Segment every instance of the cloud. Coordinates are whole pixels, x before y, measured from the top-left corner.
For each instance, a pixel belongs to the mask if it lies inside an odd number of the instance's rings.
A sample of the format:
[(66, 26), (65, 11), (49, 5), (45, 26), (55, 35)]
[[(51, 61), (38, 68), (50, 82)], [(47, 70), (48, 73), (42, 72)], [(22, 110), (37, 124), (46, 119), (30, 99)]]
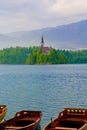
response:
[(73, 14), (74, 15), (79, 13), (83, 13), (86, 12), (87, 8), (87, 4), (85, 4), (86, 2), (86, 0), (80, 1), (82, 0), (72, 0), (74, 1), (70, 0), (59, 0), (55, 3), (54, 4), (51, 8), (50, 7), (51, 11), (53, 11), (55, 13), (60, 13), (62, 15), (72, 15)]
[(51, 6), (48, 6), (48, 10), (50, 15), (49, 14), (49, 19), (50, 19), (52, 24), (55, 25), (57, 25), (58, 23), (58, 25), (71, 23), (74, 22), (85, 19), (87, 19), (87, 4), (85, 4), (86, 2), (86, 0), (72, 0), (74, 1), (70, 0), (55, 0), (57, 1), (53, 2)]
[(38, 0), (13, 0), (0, 0), (0, 33), (7, 32), (20, 31), (25, 30), (29, 30), (36, 29), (40, 28), (53, 26), (57, 26), (61, 24), (64, 24), (77, 21), (82, 20), (87, 18), (87, 3), (86, 5), (87, 0), (72, 0), (42, 0), (44, 1)]

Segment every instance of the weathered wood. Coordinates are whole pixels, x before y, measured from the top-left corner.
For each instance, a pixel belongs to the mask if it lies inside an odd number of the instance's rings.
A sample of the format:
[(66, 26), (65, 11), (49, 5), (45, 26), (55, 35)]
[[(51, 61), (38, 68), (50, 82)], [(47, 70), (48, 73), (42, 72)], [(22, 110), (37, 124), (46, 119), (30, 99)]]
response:
[(58, 116), (53, 120), (51, 120), (51, 122), (46, 125), (43, 129), (44, 130), (87, 130), (87, 109), (85, 108), (66, 108), (61, 112), (60, 112)]
[(8, 120), (1, 123), (0, 126), (0, 130), (12, 130), (10, 129), (15, 130), (22, 130), (20, 129), (25, 130), (35, 130), (39, 124), (42, 117), (42, 112), (40, 111), (34, 111), (22, 110), (24, 111), (17, 112), (14, 117)]

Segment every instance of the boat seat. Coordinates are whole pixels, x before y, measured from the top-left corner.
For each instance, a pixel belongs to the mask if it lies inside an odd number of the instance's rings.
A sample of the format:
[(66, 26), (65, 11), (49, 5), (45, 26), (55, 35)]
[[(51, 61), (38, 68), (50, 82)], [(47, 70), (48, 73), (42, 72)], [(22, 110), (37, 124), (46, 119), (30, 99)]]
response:
[(51, 129), (54, 130), (77, 130), (77, 128), (73, 128), (65, 127), (55, 127)]
[(86, 123), (78, 130), (87, 130), (87, 124)]

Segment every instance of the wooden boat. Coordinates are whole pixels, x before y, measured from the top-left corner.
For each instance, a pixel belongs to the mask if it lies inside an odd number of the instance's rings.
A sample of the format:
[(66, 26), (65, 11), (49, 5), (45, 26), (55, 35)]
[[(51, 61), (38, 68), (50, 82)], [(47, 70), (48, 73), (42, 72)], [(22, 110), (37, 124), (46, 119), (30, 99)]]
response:
[(17, 112), (14, 117), (6, 121), (5, 121), (0, 124), (0, 130), (35, 130), (38, 126), (40, 122), (42, 116), (42, 112), (40, 111), (34, 111), (22, 110), (24, 111)]
[(56, 118), (52, 120), (51, 118), (51, 121), (45, 126), (44, 126), (43, 130), (87, 130), (87, 109), (81, 108), (66, 108), (61, 112), (59, 114), (57, 118), (56, 116)]
[(0, 123), (2, 121), (5, 116), (6, 112), (7, 112), (7, 108), (6, 105), (0, 105)]

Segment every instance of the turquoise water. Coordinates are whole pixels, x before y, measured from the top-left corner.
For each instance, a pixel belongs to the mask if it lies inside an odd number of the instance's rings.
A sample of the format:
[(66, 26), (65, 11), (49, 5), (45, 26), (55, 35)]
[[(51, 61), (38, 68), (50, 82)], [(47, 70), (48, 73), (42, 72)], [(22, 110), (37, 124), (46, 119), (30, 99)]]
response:
[(6, 116), (5, 119), (8, 119), (14, 116), (15, 112), (19, 111), (23, 109), (34, 110), (40, 110), (43, 112), (43, 116), (41, 122), (41, 127), (42, 127), (47, 123), (49, 122), (51, 117), (53, 118), (56, 117), (61, 110), (66, 107), (87, 107), (87, 65), (37, 65), (32, 66), (28, 65), (0, 65), (0, 104), (6, 104), (8, 108), (8, 111)]

